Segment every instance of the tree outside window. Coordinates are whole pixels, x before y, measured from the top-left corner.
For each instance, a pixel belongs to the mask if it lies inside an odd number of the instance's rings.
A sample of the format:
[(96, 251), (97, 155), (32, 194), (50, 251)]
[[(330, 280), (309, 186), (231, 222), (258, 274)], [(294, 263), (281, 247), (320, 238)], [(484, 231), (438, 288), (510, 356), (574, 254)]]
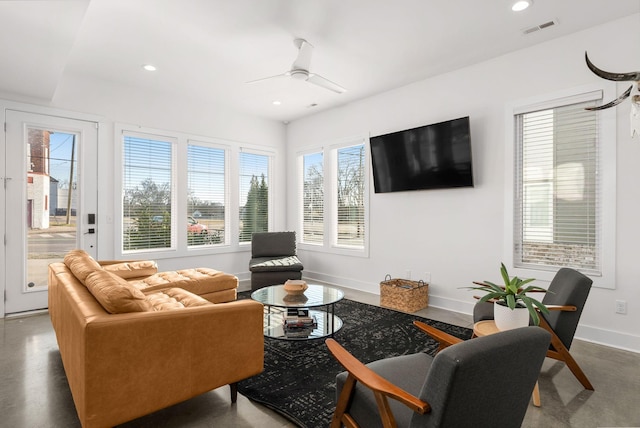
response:
[(269, 186), (268, 182), (269, 172), (269, 157), (265, 155), (243, 152), (240, 155), (240, 190), (241, 204), (239, 208), (240, 220), (240, 227), (239, 242), (250, 242), (253, 232), (267, 232), (269, 229)]
[(172, 145), (168, 142), (148, 139), (125, 135), (124, 144), (123, 197), (123, 225), (124, 229), (123, 246), (123, 251), (158, 248), (170, 248), (172, 244), (172, 230), (171, 226), (172, 204), (171, 182), (172, 170)]

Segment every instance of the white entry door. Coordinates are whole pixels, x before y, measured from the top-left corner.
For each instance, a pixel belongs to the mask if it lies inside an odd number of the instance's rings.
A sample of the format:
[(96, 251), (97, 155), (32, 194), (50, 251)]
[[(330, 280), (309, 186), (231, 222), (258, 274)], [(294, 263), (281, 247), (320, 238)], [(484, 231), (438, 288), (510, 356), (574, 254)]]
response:
[(6, 110), (5, 182), (6, 232), (5, 259), (5, 314), (48, 308), (47, 284), (48, 264), (63, 259), (65, 252), (80, 247), (96, 257), (97, 235), (96, 215), (97, 203), (97, 123), (80, 120), (16, 111)]

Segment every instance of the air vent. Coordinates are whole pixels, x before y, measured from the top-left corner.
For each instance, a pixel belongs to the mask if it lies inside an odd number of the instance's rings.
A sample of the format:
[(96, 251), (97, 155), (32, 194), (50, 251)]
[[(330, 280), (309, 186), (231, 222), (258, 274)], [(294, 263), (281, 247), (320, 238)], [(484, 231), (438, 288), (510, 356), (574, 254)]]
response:
[(558, 21), (556, 20), (552, 20), (541, 24), (521, 30), (524, 35), (530, 34), (538, 31), (558, 25)]

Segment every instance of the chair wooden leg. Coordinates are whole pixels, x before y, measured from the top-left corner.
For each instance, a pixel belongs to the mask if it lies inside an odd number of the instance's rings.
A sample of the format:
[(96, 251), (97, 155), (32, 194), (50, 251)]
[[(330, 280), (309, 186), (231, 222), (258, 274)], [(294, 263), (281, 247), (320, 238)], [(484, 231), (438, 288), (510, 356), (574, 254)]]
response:
[(237, 382), (235, 382), (230, 384), (229, 383), (231, 397), (231, 401), (232, 403), (236, 403), (237, 399), (237, 392), (238, 394), (237, 386)]
[(559, 355), (561, 355), (562, 359), (577, 379), (583, 386), (586, 390), (594, 390), (594, 388), (590, 382), (587, 377), (578, 364), (565, 347), (561, 344), (562, 348), (557, 350)]
[(536, 383), (533, 390), (532, 397), (533, 405), (537, 407), (540, 407), (541, 405), (539, 388), (539, 384), (537, 381)]
[(349, 374), (338, 399), (335, 411), (329, 428), (340, 428), (343, 424), (347, 427), (358, 427), (354, 420), (346, 415), (345, 414), (349, 406), (355, 388), (356, 380), (351, 374)]
[(583, 386), (586, 390), (594, 390), (594, 388), (583, 371), (564, 345), (543, 317), (540, 317), (540, 326), (551, 333), (551, 345), (554, 350), (550, 350), (547, 352), (547, 356), (564, 362), (577, 379)]

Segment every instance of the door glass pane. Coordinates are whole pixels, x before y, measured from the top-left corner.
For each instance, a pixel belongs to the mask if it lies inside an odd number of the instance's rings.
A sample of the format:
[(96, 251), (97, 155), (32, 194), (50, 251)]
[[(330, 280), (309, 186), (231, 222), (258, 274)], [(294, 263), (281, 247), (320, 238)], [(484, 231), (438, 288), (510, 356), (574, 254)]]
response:
[(77, 158), (76, 135), (50, 131), (45, 129), (29, 128), (27, 138), (27, 198), (26, 202), (27, 250), (27, 289), (36, 289), (47, 286), (48, 264), (61, 260), (69, 250), (76, 248), (77, 172)]

